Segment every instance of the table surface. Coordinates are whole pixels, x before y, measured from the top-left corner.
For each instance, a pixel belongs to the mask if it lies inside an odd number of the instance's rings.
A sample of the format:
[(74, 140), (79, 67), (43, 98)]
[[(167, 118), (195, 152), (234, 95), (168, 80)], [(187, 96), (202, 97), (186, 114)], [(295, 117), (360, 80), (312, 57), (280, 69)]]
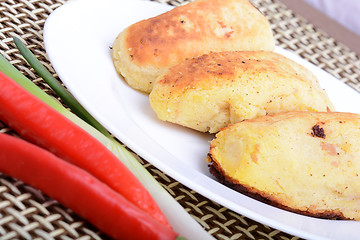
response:
[[(0, 173), (0, 239), (107, 239), (107, 237), (96, 228), (56, 201), (44, 195), (39, 191), (15, 179)], [(278, 0), (252, 0), (253, 4), (269, 19), (278, 46), (290, 50), (333, 75), (356, 90), (360, 92), (360, 59), (355, 50), (341, 42), (319, 27), (293, 11), (286, 5)], [(45, 21), (52, 11), (64, 4), (68, 0), (0, 0), (0, 53), (4, 56), (16, 67), (45, 91), (56, 97), (43, 81), (23, 59), (17, 50), (12, 40), (13, 36), (21, 37), (49, 70), (57, 77), (47, 57), (44, 47), (42, 34)], [(204, 197), (173, 179), (146, 162), (146, 159), (139, 159), (142, 163), (183, 207), (212, 235), (217, 239), (297, 239), (299, 238), (266, 226), (234, 212)], [(157, 0), (164, 4), (178, 5), (187, 2), (183, 0)], [(12, 129), (0, 122), (0, 132), (17, 135)]]

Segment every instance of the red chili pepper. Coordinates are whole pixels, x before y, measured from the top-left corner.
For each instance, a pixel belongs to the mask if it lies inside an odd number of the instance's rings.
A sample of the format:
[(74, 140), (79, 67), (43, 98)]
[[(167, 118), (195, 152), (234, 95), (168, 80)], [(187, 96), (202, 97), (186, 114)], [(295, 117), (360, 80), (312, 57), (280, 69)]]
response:
[(171, 229), (155, 220), (148, 214), (142, 211), (119, 194), (112, 189), (84, 170), (61, 159), (49, 152), (41, 148), (22, 140), (0, 132), (0, 171), (8, 175), (16, 178), (42, 191), (49, 196), (58, 201), (92, 223), (105, 233), (114, 238), (119, 239), (176, 239), (176, 235)]
[(88, 133), (52, 108), (27, 91), (6, 75), (0, 72), (0, 119), (15, 130), (24, 138), (45, 148), (61, 158), (87, 171), (119, 193), (127, 199), (162, 223), (170, 228), (167, 220), (154, 200), (148, 192), (134, 175), (127, 169), (125, 165), (102, 144)]

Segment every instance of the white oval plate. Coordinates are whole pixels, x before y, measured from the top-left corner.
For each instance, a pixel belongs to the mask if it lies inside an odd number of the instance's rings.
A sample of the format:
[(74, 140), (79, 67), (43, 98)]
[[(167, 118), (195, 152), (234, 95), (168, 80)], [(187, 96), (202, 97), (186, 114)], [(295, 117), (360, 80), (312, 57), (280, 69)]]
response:
[[(296, 214), (276, 208), (247, 197), (220, 184), (209, 174), (205, 159), (209, 149), (209, 141), (213, 137), (208, 134), (203, 134), (175, 125), (159, 121), (149, 105), (148, 96), (131, 89), (119, 76), (114, 69), (111, 58), (110, 49), (115, 38), (125, 27), (140, 20), (151, 17), (171, 9), (170, 6), (149, 1), (133, 0), (72, 0), (55, 10), (47, 19), (44, 30), (44, 40), (47, 53), (55, 70), (64, 83), (84, 107), (102, 124), (127, 146), (152, 164), (178, 181), (206, 197), (238, 213), (277, 229), (307, 239), (354, 239), (359, 237), (360, 223), (352, 221), (337, 221), (317, 219)], [(312, 71), (319, 79), (321, 85), (325, 88), (338, 111), (344, 111), (360, 113), (360, 97), (359, 93), (320, 69), (286, 50), (277, 47), (276, 51), (300, 63)]]

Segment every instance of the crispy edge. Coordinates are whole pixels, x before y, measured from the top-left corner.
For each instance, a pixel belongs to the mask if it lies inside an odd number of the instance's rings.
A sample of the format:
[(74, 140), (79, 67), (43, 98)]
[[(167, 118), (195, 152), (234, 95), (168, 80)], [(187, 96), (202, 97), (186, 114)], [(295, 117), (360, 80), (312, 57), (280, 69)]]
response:
[(236, 191), (249, 197), (259, 201), (281, 209), (289, 211), (295, 213), (311, 217), (319, 218), (323, 219), (340, 220), (353, 220), (345, 217), (341, 212), (333, 210), (327, 210), (323, 212), (314, 212), (310, 210), (304, 211), (292, 208), (284, 205), (279, 202), (271, 196), (263, 192), (251, 187), (241, 184), (236, 180), (226, 175), (222, 168), (219, 165), (212, 157), (210, 152), (207, 157), (207, 162), (209, 162), (209, 171), (219, 182), (228, 187)]

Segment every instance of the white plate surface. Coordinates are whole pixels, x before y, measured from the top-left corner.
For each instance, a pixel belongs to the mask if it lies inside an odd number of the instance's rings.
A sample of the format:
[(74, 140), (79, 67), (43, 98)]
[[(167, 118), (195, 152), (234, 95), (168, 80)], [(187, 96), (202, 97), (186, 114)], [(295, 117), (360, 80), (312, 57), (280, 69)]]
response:
[[(218, 183), (209, 173), (205, 159), (209, 149), (209, 142), (211, 136), (168, 123), (159, 121), (149, 105), (148, 96), (131, 89), (118, 75), (114, 69), (111, 58), (110, 49), (115, 38), (125, 27), (140, 20), (154, 16), (170, 9), (170, 6), (148, 1), (136, 0), (72, 0), (54, 11), (46, 21), (44, 32), (44, 40), (47, 53), (56, 71), (64, 83), (89, 112), (110, 131), (124, 143), (142, 157), (167, 174), (190, 188), (234, 211), (279, 230), (307, 239), (359, 239), (360, 223), (352, 221), (340, 221), (324, 220), (303, 216), (285, 211), (259, 202), (234, 191)], [(338, 111), (343, 111), (360, 113), (360, 97), (358, 93), (332, 76), (288, 51), (278, 48), (276, 51), (300, 63), (312, 71), (319, 79)]]

